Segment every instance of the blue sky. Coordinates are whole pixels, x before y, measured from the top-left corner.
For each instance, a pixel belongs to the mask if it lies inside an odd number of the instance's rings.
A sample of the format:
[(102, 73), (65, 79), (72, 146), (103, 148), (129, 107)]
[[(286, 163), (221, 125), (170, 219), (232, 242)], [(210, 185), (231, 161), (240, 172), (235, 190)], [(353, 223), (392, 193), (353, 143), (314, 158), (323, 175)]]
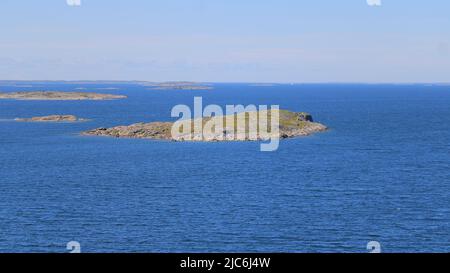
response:
[(128, 0), (83, 0), (80, 7), (67, 6), (66, 0), (1, 0), (0, 5), (0, 79), (25, 80), (146, 80), (154, 81), (183, 80), (219, 82), (450, 82), (450, 0), (382, 0), (382, 6), (376, 7), (367, 6), (366, 0)]

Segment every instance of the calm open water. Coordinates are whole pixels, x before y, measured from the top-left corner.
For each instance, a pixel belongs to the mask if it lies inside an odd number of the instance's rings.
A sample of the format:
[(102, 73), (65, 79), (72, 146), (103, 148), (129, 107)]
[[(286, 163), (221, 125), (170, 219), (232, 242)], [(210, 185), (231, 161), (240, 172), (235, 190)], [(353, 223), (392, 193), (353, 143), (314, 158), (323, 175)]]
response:
[[(217, 84), (214, 91), (155, 91), (136, 85), (91, 85), (54, 83), (50, 84), (35, 84), (31, 87), (0, 86), (0, 91), (39, 90), (73, 90), (83, 86), (94, 92), (124, 94), (130, 96), (127, 100), (105, 101), (22, 101), (0, 100), (0, 252), (67, 252), (66, 245), (68, 241), (79, 241), (83, 252), (367, 252), (366, 246), (369, 241), (379, 241), (384, 252), (450, 252), (450, 85), (283, 85), (267, 87), (257, 87), (244, 84)], [(180, 103), (192, 105), (194, 96), (203, 96), (204, 104), (279, 104), (282, 109), (311, 112), (316, 120), (329, 126), (331, 131), (313, 136), (282, 141), (278, 152), (265, 153), (259, 152), (259, 143), (177, 143), (157, 141), (78, 136), (79, 131), (145, 121), (171, 120), (170, 113), (173, 106)], [(16, 117), (29, 117), (51, 114), (72, 114), (93, 120), (85, 123), (21, 123), (10, 120)], [(113, 86), (119, 90), (96, 89)]]

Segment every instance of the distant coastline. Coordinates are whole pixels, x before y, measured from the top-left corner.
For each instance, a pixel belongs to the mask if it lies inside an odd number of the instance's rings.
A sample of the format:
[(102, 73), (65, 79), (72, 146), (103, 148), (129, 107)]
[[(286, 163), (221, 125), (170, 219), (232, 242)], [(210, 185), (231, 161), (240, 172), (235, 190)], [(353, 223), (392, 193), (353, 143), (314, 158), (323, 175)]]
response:
[(153, 90), (211, 90), (215, 88), (209, 84), (200, 83), (192, 82), (164, 82), (160, 83), (148, 83), (142, 84), (140, 85), (151, 87), (150, 89)]
[(450, 86), (450, 82), (438, 82), (440, 81), (432, 82), (362, 82), (328, 81), (330, 82), (325, 81), (321, 82), (309, 81), (302, 82), (298, 81), (286, 82), (288, 81), (272, 82), (263, 83), (265, 82), (239, 81), (227, 81), (223, 82), (221, 81), (213, 82), (207, 81), (203, 82), (185, 81), (162, 81), (140, 80), (0, 80), (0, 86), (12, 86), (28, 88), (34, 86), (31, 84), (84, 84), (89, 85), (93, 84), (110, 85), (122, 85), (132, 84), (152, 86), (156, 86), (168, 83), (190, 85), (203, 85), (210, 86), (214, 84), (246, 84), (256, 86), (292, 85), (427, 85), (446, 86)]

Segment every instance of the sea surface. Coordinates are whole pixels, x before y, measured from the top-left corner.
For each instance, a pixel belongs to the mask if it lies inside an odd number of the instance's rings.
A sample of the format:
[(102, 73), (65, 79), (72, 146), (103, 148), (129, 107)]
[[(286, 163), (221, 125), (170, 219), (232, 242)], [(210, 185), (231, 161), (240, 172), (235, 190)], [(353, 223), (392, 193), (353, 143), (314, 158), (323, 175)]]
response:
[[(450, 252), (450, 85), (295, 84), (291, 85), (257, 86), (246, 84), (214, 84), (215, 89), (210, 91), (154, 90), (135, 84), (37, 83), (3, 84), (0, 88), (2, 92), (41, 90), (86, 91), (127, 95), (129, 99), (109, 101), (24, 101), (0, 100), (0, 252), (68, 252), (66, 246), (69, 241), (79, 241), (82, 252), (367, 252), (368, 241), (379, 241), (383, 252)], [(172, 107), (178, 104), (193, 105), (193, 96), (202, 96), (204, 104), (234, 104), (279, 105), (284, 109), (310, 112), (316, 120), (330, 127), (329, 132), (282, 141), (278, 151), (263, 153), (258, 142), (216, 143), (190, 143), (80, 136), (80, 132), (94, 128), (128, 124), (145, 121), (174, 121), (170, 116)], [(13, 122), (14, 118), (46, 115), (72, 114), (92, 121), (80, 123), (31, 123)]]

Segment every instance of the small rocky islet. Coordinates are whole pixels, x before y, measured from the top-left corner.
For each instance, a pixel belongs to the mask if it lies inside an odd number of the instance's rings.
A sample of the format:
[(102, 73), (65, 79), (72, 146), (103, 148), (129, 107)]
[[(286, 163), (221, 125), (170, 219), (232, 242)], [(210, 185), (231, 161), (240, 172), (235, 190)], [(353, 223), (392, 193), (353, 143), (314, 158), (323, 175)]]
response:
[[(246, 112), (227, 116), (203, 118), (201, 120), (203, 127), (209, 122), (215, 119), (223, 119), (223, 131), (205, 137), (202, 133), (198, 134), (192, 129), (190, 133), (172, 135), (173, 122), (161, 122), (139, 123), (126, 126), (118, 126), (110, 128), (99, 128), (81, 133), (82, 135), (89, 136), (106, 136), (120, 138), (131, 138), (178, 141), (250, 141), (267, 140), (271, 138), (279, 138), (284, 139), (310, 135), (318, 132), (322, 132), (328, 129), (325, 125), (315, 122), (310, 114), (302, 112), (293, 112), (285, 110), (258, 111), (256, 117), (263, 115), (267, 115), (270, 119), (274, 111), (278, 111), (279, 119), (279, 132), (270, 130), (270, 121), (267, 122), (269, 129), (267, 133), (263, 134), (256, 133), (257, 138), (250, 138), (250, 128), (258, 128), (258, 125), (252, 127), (247, 124), (258, 124), (258, 119)], [(239, 128), (237, 122), (230, 122), (230, 119), (237, 119), (240, 115), (244, 115), (245, 123), (245, 128)], [(181, 122), (188, 125), (192, 128), (195, 121), (194, 119), (189, 119)], [(226, 124), (234, 124), (234, 130)], [(233, 132), (246, 132), (241, 135)]]
[(73, 115), (48, 115), (50, 116), (45, 116), (26, 118), (16, 118), (15, 121), (22, 122), (80, 122), (89, 121), (86, 119), (79, 118)]
[(124, 99), (128, 97), (121, 95), (104, 94), (87, 92), (71, 92), (49, 91), (31, 91), (29, 92), (20, 92), (0, 93), (0, 99), (26, 100), (52, 100), (63, 101), (86, 100), (107, 100)]

